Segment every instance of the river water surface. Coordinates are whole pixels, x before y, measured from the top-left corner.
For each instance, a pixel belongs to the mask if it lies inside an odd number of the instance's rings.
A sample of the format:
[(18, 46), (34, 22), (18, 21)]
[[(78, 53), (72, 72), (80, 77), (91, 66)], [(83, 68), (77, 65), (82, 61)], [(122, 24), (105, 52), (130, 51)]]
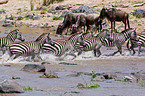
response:
[[(91, 81), (91, 76), (87, 75), (73, 76), (69, 76), (78, 72), (90, 73), (93, 71), (97, 73), (113, 73), (117, 72), (127, 74), (138, 72), (145, 69), (145, 53), (143, 49), (139, 57), (136, 53), (134, 56), (130, 55), (124, 44), (123, 51), (124, 55), (122, 57), (119, 53), (114, 56), (107, 56), (107, 55), (112, 53), (118, 49), (115, 47), (110, 48), (102, 47), (101, 49), (102, 55), (99, 57), (94, 57), (92, 51), (86, 52), (84, 52), (79, 56), (73, 60), (71, 56), (66, 56), (63, 60), (59, 60), (59, 58), (50, 54), (40, 54), (41, 58), (42, 56), (43, 61), (36, 62), (29, 60), (27, 60), (27, 57), (20, 57), (14, 60), (8, 60), (9, 56), (8, 51), (5, 55), (0, 54), (0, 81), (4, 80), (5, 79), (10, 79), (14, 76), (20, 77), (22, 79), (16, 79), (15, 81), (19, 83), (21, 85), (26, 87), (31, 86), (33, 89), (33, 91), (27, 91), (23, 93), (17, 94), (5, 94), (8, 96), (144, 96), (145, 94), (145, 87), (141, 87), (139, 83), (136, 83), (116, 81), (112, 79), (101, 82), (95, 81)], [(38, 77), (43, 75), (43, 73), (33, 73), (22, 71), (20, 70), (27, 64), (40, 64), (43, 62), (48, 62), (51, 64), (45, 64), (46, 70), (48, 72), (53, 71), (51, 72), (56, 72), (59, 78), (40, 78)], [(24, 27), (20, 27), (18, 28), (24, 37), (26, 41), (28, 41), (35, 40), (41, 33), (46, 32), (50, 32), (53, 39), (54, 37), (54, 31), (50, 31), (49, 29), (33, 28)], [(90, 83), (92, 82), (100, 85), (100, 87), (98, 88), (86, 89), (82, 89), (76, 88), (77, 84), (80, 83), (84, 84), (86, 83)], [(1, 37), (6, 36), (8, 31), (6, 30), (12, 30), (17, 28), (12, 27), (10, 28), (1, 28), (0, 31), (0, 35)], [(58, 63), (63, 62), (72, 63), (75, 65), (63, 65)], [(136, 49), (136, 52), (137, 52), (138, 49)]]

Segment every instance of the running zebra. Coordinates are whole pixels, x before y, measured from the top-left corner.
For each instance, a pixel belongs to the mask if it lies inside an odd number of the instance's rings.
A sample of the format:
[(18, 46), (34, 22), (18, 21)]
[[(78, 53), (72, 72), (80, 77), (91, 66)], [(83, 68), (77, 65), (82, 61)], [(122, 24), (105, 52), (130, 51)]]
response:
[[(127, 47), (131, 54), (131, 49), (133, 51), (133, 55), (136, 53), (134, 49), (134, 48), (138, 47), (138, 55), (140, 55), (140, 53), (141, 47), (145, 47), (145, 35), (138, 35), (137, 38), (138, 36), (138, 40), (130, 40), (132, 39), (128, 40), (127, 45)], [(129, 47), (129, 43), (131, 43), (130, 49)]]
[(12, 31), (5, 37), (1, 37), (0, 40), (0, 49), (3, 53), (4, 54), (8, 47), (13, 43), (15, 43), (13, 42), (17, 39), (23, 41), (24, 41), (24, 37), (23, 39), (21, 35), (23, 33), (19, 32), (19, 31), (20, 30), (16, 29)]
[[(95, 37), (87, 39), (84, 39), (84, 42), (86, 46), (83, 51), (89, 51), (93, 50), (94, 52), (94, 56), (99, 56), (98, 57), (101, 55), (100, 49), (102, 45), (108, 47), (112, 47), (117, 46), (118, 50), (112, 54), (112, 56), (119, 52), (120, 52), (121, 55), (122, 53), (122, 46), (125, 42), (125, 41), (129, 39), (136, 40), (137, 36), (136, 31), (132, 28), (130, 29), (126, 29), (128, 30), (123, 31), (120, 33), (113, 33), (113, 40), (112, 40), (110, 35), (109, 30), (104, 30)], [(83, 52), (79, 52), (78, 56), (79, 55)], [(97, 55), (96, 54), (97, 52)]]
[(35, 41), (25, 42), (13, 43), (9, 48), (11, 58), (13, 59), (17, 58), (17, 57), (22, 55), (25, 56), (32, 56), (32, 59), (36, 58), (35, 57), (36, 54), (38, 58), (41, 59), (41, 57), (39, 57), (40, 50), (43, 45), (45, 42), (50, 43), (51, 41), (50, 37), (49, 36), (50, 33), (42, 33)]
[(76, 48), (75, 46), (78, 41), (80, 45), (83, 44), (82, 41), (83, 43), (82, 34), (76, 33), (72, 35), (67, 39), (61, 39), (53, 40), (50, 45), (50, 43), (45, 43), (43, 47), (41, 48), (45, 51), (44, 52), (52, 53), (56, 56), (60, 57), (60, 56), (64, 55), (64, 58), (66, 55), (70, 55), (74, 56), (73, 60), (76, 56), (74, 53), (74, 52)]

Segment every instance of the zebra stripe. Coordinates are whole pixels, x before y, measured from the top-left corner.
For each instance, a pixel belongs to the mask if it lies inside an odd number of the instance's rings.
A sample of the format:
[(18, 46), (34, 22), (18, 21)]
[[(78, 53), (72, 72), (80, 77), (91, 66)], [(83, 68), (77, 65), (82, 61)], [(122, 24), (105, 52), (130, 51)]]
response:
[(86, 45), (86, 46), (83, 51), (87, 51), (94, 50), (94, 54), (96, 57), (96, 53), (97, 51), (99, 57), (101, 54), (100, 50), (98, 49), (100, 49), (102, 45), (108, 47), (112, 47), (117, 46), (118, 50), (118, 51), (115, 52), (111, 55), (114, 55), (119, 52), (120, 52), (121, 55), (122, 53), (122, 52), (121, 48), (125, 41), (130, 38), (132, 39), (136, 39), (137, 36), (135, 30), (133, 29), (130, 29), (123, 31), (120, 33), (114, 33), (113, 36), (113, 40), (111, 40), (111, 38), (109, 34), (110, 34), (109, 30), (104, 30), (99, 34), (95, 37), (86, 39), (84, 39), (84, 41)]
[(131, 54), (131, 49), (133, 51), (133, 55), (136, 53), (134, 49), (134, 48), (139, 47), (138, 52), (138, 56), (140, 53), (140, 51), (141, 47), (145, 47), (145, 35), (138, 35), (138, 40), (131, 40), (130, 39), (131, 45), (129, 49), (129, 42), (128, 40), (127, 47)]
[(0, 38), (0, 47), (3, 52), (4, 55), (5, 51), (4, 47), (6, 47), (7, 50), (7, 47), (11, 45), (16, 39), (18, 39), (22, 41), (24, 41), (24, 40), (21, 35), (21, 31), (20, 33), (18, 29), (16, 29), (12, 31), (5, 37)]
[(25, 42), (13, 43), (9, 48), (11, 54), (10, 54), (13, 59), (21, 55), (32, 55), (32, 58), (36, 57), (34, 56), (40, 53), (40, 50), (42, 46), (45, 42), (50, 42), (51, 40), (49, 37), (49, 33), (44, 33), (40, 35), (35, 41)]
[(65, 54), (66, 55), (65, 53), (69, 51), (71, 51), (69, 53), (74, 55), (74, 57), (75, 57), (74, 53), (73, 53), (76, 47), (75, 46), (76, 42), (79, 40), (82, 35), (83, 34), (76, 33), (72, 35), (67, 39), (61, 39), (53, 40), (51, 44), (49, 43), (45, 43), (43, 47), (42, 47), (45, 53), (46, 52), (51, 53), (51, 52), (56, 56), (61, 56)]

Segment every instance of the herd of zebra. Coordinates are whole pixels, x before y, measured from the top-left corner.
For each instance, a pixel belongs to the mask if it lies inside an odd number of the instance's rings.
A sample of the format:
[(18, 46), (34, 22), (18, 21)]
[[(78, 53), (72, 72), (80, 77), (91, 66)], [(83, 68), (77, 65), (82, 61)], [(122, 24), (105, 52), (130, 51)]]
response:
[[(31, 41), (27, 42), (25, 40), (22, 36), (22, 33), (17, 29), (16, 29), (12, 31), (5, 37), (1, 37), (0, 40), (0, 48), (3, 53), (4, 54), (7, 50), (9, 54), (11, 59), (14, 59), (20, 56), (29, 56), (33, 59), (37, 56), (38, 58), (42, 60), (40, 56), (39, 57), (39, 53), (44, 53), (53, 54), (56, 56), (61, 57), (65, 57), (69, 55), (73, 56), (73, 60), (78, 55), (79, 55), (83, 52), (89, 51), (93, 51), (94, 55), (94, 56), (98, 57), (102, 54), (100, 50), (101, 46), (112, 47), (116, 46), (118, 50), (112, 54), (110, 55), (112, 56), (119, 52), (121, 55), (122, 53), (122, 45), (126, 42), (124, 41), (128, 41), (127, 46), (127, 47), (130, 52), (133, 51), (133, 55), (135, 52), (134, 48), (138, 46), (139, 46), (138, 54), (140, 54), (140, 50), (141, 46), (145, 47), (145, 35), (137, 35), (136, 30), (136, 29), (130, 27), (127, 13), (122, 11), (118, 11), (115, 9), (105, 9), (103, 8), (101, 12), (99, 17), (88, 15), (88, 16), (81, 13), (81, 15), (72, 15), (72, 13), (68, 14), (64, 19), (64, 20), (63, 24), (59, 25), (57, 29), (56, 34), (60, 33), (61, 35), (63, 30), (71, 25), (76, 29), (81, 25), (87, 26), (87, 31), (85, 28), (84, 32), (79, 32), (76, 30), (72, 32), (73, 34), (68, 38), (58, 39), (52, 40), (51, 36), (50, 38), (50, 33), (42, 33), (35, 41)], [(104, 18), (105, 15), (111, 22), (111, 28), (113, 28), (112, 22), (114, 22), (114, 30), (115, 28), (115, 21), (122, 21), (125, 23), (125, 30), (119, 33), (112, 33), (112, 30), (108, 29), (102, 29), (102, 27), (101, 23)], [(90, 24), (94, 24), (101, 27), (101, 29), (98, 30), (101, 32), (90, 32), (88, 31)], [(126, 21), (128, 24), (128, 29), (126, 29)], [(16, 39), (20, 40), (20, 42), (15, 42)], [(123, 20), (121, 19), (121, 15), (124, 19)], [(131, 46), (129, 46), (130, 41), (131, 42)], [(75, 17), (75, 22), (73, 20)], [(77, 55), (74, 53), (78, 53)], [(75, 24), (76, 21), (76, 25), (73, 24)], [(125, 19), (124, 16), (126, 17)]]
[[(89, 51), (93, 50), (95, 56), (99, 57), (101, 54), (100, 50), (101, 46), (111, 47), (116, 46), (117, 46), (118, 50), (111, 55), (115, 55), (117, 52), (121, 52), (119, 53), (122, 54), (122, 46), (126, 40), (132, 40), (136, 41), (137, 39), (137, 35), (135, 29), (131, 28), (119, 33), (114, 33), (113, 36), (114, 36), (113, 40), (110, 40), (110, 35), (109, 33), (110, 31), (106, 29), (102, 30), (99, 34), (94, 34), (90, 32), (82, 33), (76, 33), (70, 36), (69, 38), (52, 40), (50, 36), (48, 35), (51, 33), (43, 33), (34, 41), (32, 41), (26, 42), (24, 38), (23, 40), (22, 33), (17, 29), (16, 29), (10, 32), (6, 37), (2, 37), (0, 38), (0, 42), (1, 50), (3, 53), (4, 54), (7, 49), (8, 51), (11, 59), (14, 59), (20, 56), (31, 56), (32, 59), (34, 59), (37, 54), (37, 56), (38, 58), (42, 60), (40, 56), (39, 57), (39, 53), (50, 53), (60, 57), (61, 56), (65, 56), (70, 55), (74, 56), (73, 60), (76, 57), (75, 52), (78, 52), (77, 56), (78, 55), (79, 55), (84, 51)], [(139, 46), (143, 44), (144, 44), (143, 39), (145, 39), (145, 36), (140, 36), (139, 41), (136, 42), (138, 43), (137, 45)], [(17, 39), (22, 40), (19, 42), (13, 42)], [(137, 47), (133, 45), (131, 47), (132, 51), (134, 47)]]

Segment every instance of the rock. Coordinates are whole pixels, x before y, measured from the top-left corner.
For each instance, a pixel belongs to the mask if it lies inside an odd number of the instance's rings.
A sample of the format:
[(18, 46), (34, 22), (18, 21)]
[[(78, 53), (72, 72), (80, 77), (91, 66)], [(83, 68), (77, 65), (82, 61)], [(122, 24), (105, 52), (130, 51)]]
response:
[(24, 91), (23, 87), (16, 82), (15, 82), (12, 80), (7, 79), (9, 80), (5, 80), (1, 82), (0, 83), (0, 92), (3, 93), (23, 93)]
[(0, 14), (6, 14), (6, 12), (2, 10), (1, 12), (0, 10)]
[(34, 72), (45, 72), (46, 69), (44, 65), (30, 64), (25, 65), (21, 70), (23, 71)]
[(74, 13), (85, 13), (83, 12), (88, 13), (96, 13), (93, 9), (87, 6), (81, 6), (77, 9), (72, 11)]
[(62, 6), (60, 5), (56, 7), (55, 10), (62, 10), (66, 9)]
[(84, 88), (85, 87), (82, 83), (78, 83), (77, 88)]
[(48, 62), (47, 62), (43, 62), (40, 64), (52, 64)]
[(4, 27), (11, 27), (15, 26), (11, 23), (5, 23), (1, 25)]
[(24, 16), (30, 19), (33, 19), (33, 15), (27, 14), (29, 15)]
[(13, 76), (12, 79), (19, 79), (21, 78), (17, 76)]
[(76, 65), (78, 64), (68, 63), (64, 62), (60, 62), (59, 64), (68, 65)]
[(49, 15), (47, 15), (47, 17), (52, 17)]
[(105, 77), (101, 75), (102, 76), (96, 76), (96, 77), (91, 80), (93, 81), (101, 81), (101, 82), (105, 80)]
[(40, 78), (60, 78), (56, 75), (58, 74), (52, 71), (48, 72), (45, 72), (42, 77), (41, 75)]
[(34, 15), (33, 20), (39, 20), (41, 18), (39, 16), (35, 16)]
[(136, 9), (135, 12), (132, 12), (134, 16), (135, 15), (142, 15), (140, 16), (145, 17), (145, 9)]
[(143, 80), (145, 80), (145, 71), (140, 70), (142, 71), (135, 73), (131, 73), (132, 76), (136, 78), (136, 81)]
[(77, 77), (81, 75), (81, 72), (76, 72), (78, 73), (75, 73), (67, 75), (69, 77)]
[(61, 13), (63, 14), (59, 17), (65, 17), (66, 13), (67, 14), (71, 12), (65, 11)]
[(11, 67), (11, 65), (5, 65), (3, 66), (10, 67)]

